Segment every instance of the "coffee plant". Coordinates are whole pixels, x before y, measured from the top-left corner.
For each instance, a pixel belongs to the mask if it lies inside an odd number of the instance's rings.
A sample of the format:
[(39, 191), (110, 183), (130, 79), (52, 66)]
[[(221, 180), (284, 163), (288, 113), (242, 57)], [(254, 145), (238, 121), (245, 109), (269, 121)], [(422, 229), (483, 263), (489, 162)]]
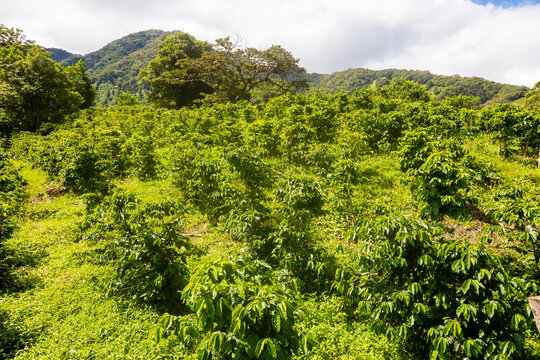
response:
[(255, 359), (289, 359), (294, 355), (301, 353), (301, 344), (308, 342), (294, 330), (298, 297), (294, 286), (295, 282), (285, 274), (276, 274), (269, 265), (261, 262), (238, 258), (233, 260), (209, 260), (201, 264), (191, 278), (189, 283), (182, 292), (182, 297), (193, 313), (182, 317), (175, 317), (167, 314), (162, 318), (161, 323), (153, 332), (152, 337), (158, 341), (164, 336), (177, 336), (191, 346), (192, 351), (198, 359), (232, 359), (236, 358)]
[(179, 301), (179, 293), (186, 284), (189, 273), (185, 259), (192, 249), (189, 239), (182, 233), (184, 208), (181, 204), (171, 201), (151, 203), (143, 203), (133, 196), (117, 192), (105, 198), (100, 206), (94, 209), (82, 224), (85, 238), (102, 245), (101, 261), (112, 266), (117, 275), (110, 285), (114, 291), (127, 293), (144, 302), (164, 305), (172, 311), (178, 311)]
[(337, 271), (335, 287), (338, 292), (357, 305), (359, 314), (369, 318), (375, 331), (386, 334), (392, 338), (405, 339), (407, 350), (420, 359), (455, 359), (459, 358), (478, 359), (525, 359), (524, 332), (532, 326), (525, 297), (537, 290), (535, 285), (510, 276), (502, 266), (500, 259), (486, 247), (486, 238), (474, 244), (464, 239), (450, 241), (441, 236), (444, 230), (441, 226), (434, 226), (407, 218), (382, 218), (358, 222), (354, 230), (359, 241), (358, 251), (349, 267)]

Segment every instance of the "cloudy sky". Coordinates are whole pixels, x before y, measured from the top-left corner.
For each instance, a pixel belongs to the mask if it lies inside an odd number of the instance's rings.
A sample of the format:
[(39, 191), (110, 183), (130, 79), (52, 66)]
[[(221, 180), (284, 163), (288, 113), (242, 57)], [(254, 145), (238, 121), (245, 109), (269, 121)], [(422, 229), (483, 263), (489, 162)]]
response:
[(93, 52), (112, 41), (130, 33), (147, 29), (182, 30), (202, 40), (211, 40), (233, 34), (242, 37), (249, 46), (264, 48), (278, 43), (292, 52), (309, 72), (327, 73), (358, 67), (374, 69), (399, 68), (425, 70), (444, 75), (480, 76), (490, 80), (529, 86), (540, 80), (540, 0), (284, 0), (0, 0), (0, 24), (22, 29), (29, 38), (46, 47), (56, 47), (79, 53)]

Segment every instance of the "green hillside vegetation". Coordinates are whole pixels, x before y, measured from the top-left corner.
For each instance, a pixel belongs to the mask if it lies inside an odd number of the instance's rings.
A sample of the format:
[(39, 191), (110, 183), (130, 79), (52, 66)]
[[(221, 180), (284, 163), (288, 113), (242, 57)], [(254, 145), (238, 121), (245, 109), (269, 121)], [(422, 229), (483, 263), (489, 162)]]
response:
[[(174, 70), (176, 84), (200, 78), (210, 87), (209, 96), (188, 107), (139, 105), (134, 94), (122, 93), (116, 106), (90, 107), (84, 94), (90, 82), (81, 63), (64, 68), (53, 62), (46, 51), (26, 39), (20, 30), (0, 27), (0, 120), (17, 125), (4, 132), (0, 155), (0, 360), (91, 359), (251, 359), (540, 360), (540, 338), (526, 297), (538, 295), (540, 280), (540, 121), (538, 85), (526, 94), (524, 107), (509, 103), (480, 107), (476, 97), (457, 96), (439, 100), (425, 86), (402, 78), (392, 80), (387, 84), (345, 93), (313, 92), (295, 93), (283, 76), (284, 94), (253, 101), (258, 69), (274, 63), (276, 54), (284, 56), (286, 69), (295, 69), (298, 60), (279, 46), (264, 50), (221, 48), (227, 38), (186, 58), (190, 44), (200, 45), (187, 34), (176, 34), (170, 50), (181, 58)], [(231, 53), (253, 72), (252, 82), (238, 81), (228, 67), (208, 67), (213, 60), (227, 60)], [(36, 98), (53, 99), (26, 107), (16, 105)], [(73, 107), (52, 100), (69, 98)], [(49, 78), (55, 87), (41, 85)], [(160, 52), (157, 63), (168, 59)]]
[(144, 99), (149, 89), (138, 83), (137, 78), (140, 69), (146, 66), (150, 61), (156, 57), (159, 45), (171, 33), (158, 30), (147, 30), (128, 35), (112, 42), (101, 49), (83, 56), (77, 55), (64, 59), (60, 63), (65, 66), (81, 60), (85, 62), (88, 72), (97, 90), (96, 106), (109, 106), (115, 104), (117, 96), (122, 92), (131, 92), (140, 100)]
[(509, 103), (524, 97), (529, 89), (524, 86), (518, 86), (493, 82), (477, 77), (445, 76), (432, 74), (428, 71), (402, 70), (395, 69), (373, 70), (358, 68), (329, 74), (309, 74), (308, 79), (313, 89), (320, 89), (335, 93), (342, 91), (353, 91), (370, 87), (380, 87), (388, 84), (394, 79), (404, 78), (423, 85), (440, 100), (460, 95), (478, 97), (480, 105), (487, 106), (496, 103)]
[(70, 64), (68, 65), (72, 65), (77, 62), (76, 61), (72, 60), (76, 58), (80, 59), (82, 57), (79, 55), (74, 54), (62, 49), (54, 48), (45, 48), (45, 50), (49, 52), (51, 55), (51, 59), (59, 63), (69, 58), (73, 58), (69, 60)]
[(540, 341), (525, 297), (537, 294), (539, 269), (536, 261), (540, 213), (538, 156), (540, 115), (509, 104), (479, 110), (471, 98), (459, 97), (438, 102), (422, 86), (402, 79), (376, 90), (362, 90), (348, 95), (321, 93), (283, 95), (256, 106), (244, 101), (170, 110), (146, 106), (118, 106), (88, 109), (49, 134), (17, 132), (0, 169), (10, 188), (3, 187), (9, 210), (2, 212), (10, 230), (2, 234), (2, 292), (0, 296), (0, 359), (112, 358), (157, 359), (360, 359), (540, 359)]
[[(97, 51), (83, 56), (77, 55), (65, 56), (70, 53), (60, 49), (46, 49), (52, 53), (52, 58), (65, 66), (74, 64), (80, 60), (85, 61), (88, 72), (98, 91), (96, 106), (108, 106), (116, 104), (118, 94), (129, 91), (137, 97), (139, 101), (144, 101), (151, 88), (148, 84), (144, 85), (137, 81), (137, 77), (141, 69), (147, 67), (148, 63), (156, 57), (160, 45), (171, 33), (158, 30), (149, 30), (131, 34), (114, 41)], [(422, 84), (440, 100), (446, 98), (460, 95), (478, 97), (480, 106), (488, 106), (495, 103), (510, 103), (523, 98), (528, 89), (527, 87), (499, 83), (476, 77), (446, 76), (432, 74), (427, 71), (389, 69), (385, 70), (371, 70), (358, 68), (327, 74), (299, 74), (299, 78), (305, 78), (314, 90), (323, 90), (333, 93), (344, 91), (352, 92), (360, 89), (388, 85), (392, 79), (404, 78)]]

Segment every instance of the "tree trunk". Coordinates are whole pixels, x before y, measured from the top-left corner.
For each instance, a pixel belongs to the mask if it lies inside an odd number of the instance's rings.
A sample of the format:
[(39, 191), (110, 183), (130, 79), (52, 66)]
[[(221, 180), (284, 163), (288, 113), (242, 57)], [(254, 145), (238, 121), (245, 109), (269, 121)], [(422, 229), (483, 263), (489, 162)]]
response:
[(530, 306), (533, 314), (538, 331), (540, 332), (540, 296), (537, 296), (533, 297), (529, 297), (528, 300)]
[(539, 149), (538, 158), (538, 162), (537, 166), (540, 170), (540, 147)]

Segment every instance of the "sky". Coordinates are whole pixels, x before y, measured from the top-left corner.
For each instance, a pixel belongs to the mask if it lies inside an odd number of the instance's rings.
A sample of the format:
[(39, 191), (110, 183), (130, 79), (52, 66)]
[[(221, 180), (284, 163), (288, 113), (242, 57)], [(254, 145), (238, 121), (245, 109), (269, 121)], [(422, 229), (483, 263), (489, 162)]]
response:
[(327, 73), (360, 67), (375, 69), (393, 68), (423, 70), (444, 75), (478, 76), (495, 81), (531, 87), (540, 79), (540, 0), (263, 0), (0, 0), (0, 23), (6, 26), (22, 29), (27, 37), (46, 47), (55, 47), (82, 54), (98, 50), (110, 42), (131, 33), (148, 29), (179, 30), (187, 32), (202, 40), (212, 41), (217, 38), (228, 36), (240, 37), (245, 45), (263, 49), (277, 43), (291, 52), (309, 72)]

